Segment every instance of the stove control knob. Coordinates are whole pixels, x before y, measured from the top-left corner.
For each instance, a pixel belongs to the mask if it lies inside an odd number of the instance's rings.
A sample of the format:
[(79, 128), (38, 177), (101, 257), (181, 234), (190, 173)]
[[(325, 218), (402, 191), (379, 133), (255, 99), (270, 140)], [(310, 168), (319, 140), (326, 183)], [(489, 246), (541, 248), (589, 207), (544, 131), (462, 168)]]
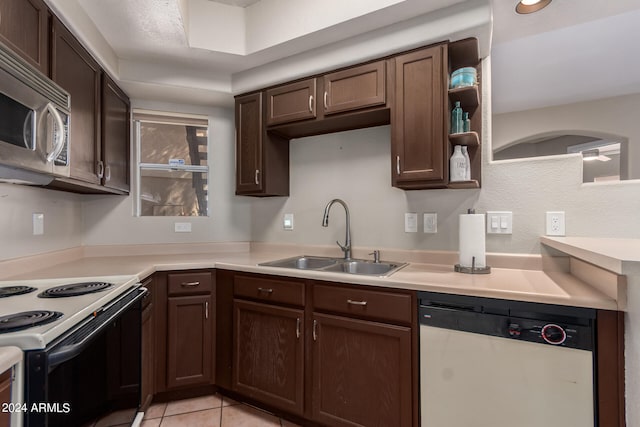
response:
[(521, 334), (521, 329), (520, 325), (515, 323), (511, 323), (508, 327), (508, 333), (510, 337), (515, 338), (519, 338)]
[(546, 324), (541, 331), (541, 336), (547, 343), (555, 345), (559, 345), (565, 342), (567, 335), (563, 328), (557, 325), (553, 324)]

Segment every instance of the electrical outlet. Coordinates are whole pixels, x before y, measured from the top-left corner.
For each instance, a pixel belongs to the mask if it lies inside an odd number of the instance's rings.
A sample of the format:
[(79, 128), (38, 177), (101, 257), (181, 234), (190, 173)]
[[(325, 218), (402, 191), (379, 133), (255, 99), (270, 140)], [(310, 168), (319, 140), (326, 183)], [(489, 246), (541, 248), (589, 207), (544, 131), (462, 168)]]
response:
[(174, 232), (179, 233), (190, 233), (191, 231), (191, 223), (176, 222), (175, 224), (174, 222)]
[(546, 212), (546, 235), (553, 236), (565, 236), (565, 212), (561, 211), (555, 211), (553, 212)]
[(426, 233), (437, 233), (437, 213), (424, 213), (423, 216), (423, 232)]
[(418, 214), (416, 213), (405, 213), (405, 232), (417, 232), (418, 224)]

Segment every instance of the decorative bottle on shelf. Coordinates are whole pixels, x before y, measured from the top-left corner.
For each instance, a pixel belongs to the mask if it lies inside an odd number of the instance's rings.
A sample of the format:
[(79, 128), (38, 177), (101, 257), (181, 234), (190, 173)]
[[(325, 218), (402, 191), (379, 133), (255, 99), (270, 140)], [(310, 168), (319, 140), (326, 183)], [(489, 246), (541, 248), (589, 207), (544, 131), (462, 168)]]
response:
[(465, 159), (465, 176), (464, 180), (466, 181), (470, 181), (471, 180), (470, 169), (470, 158), (468, 152), (468, 147), (466, 146), (462, 146), (462, 153)]
[(462, 146), (458, 145), (454, 145), (454, 152), (450, 159), (450, 182), (465, 181), (466, 169), (466, 164), (465, 157), (462, 152)]
[(460, 101), (456, 101), (455, 106), (451, 113), (451, 129), (449, 133), (454, 134), (462, 132), (463, 124), (462, 116), (463, 112), (460, 105)]
[(462, 131), (465, 132), (470, 132), (471, 128), (471, 125), (468, 112), (464, 112), (463, 117), (463, 127)]

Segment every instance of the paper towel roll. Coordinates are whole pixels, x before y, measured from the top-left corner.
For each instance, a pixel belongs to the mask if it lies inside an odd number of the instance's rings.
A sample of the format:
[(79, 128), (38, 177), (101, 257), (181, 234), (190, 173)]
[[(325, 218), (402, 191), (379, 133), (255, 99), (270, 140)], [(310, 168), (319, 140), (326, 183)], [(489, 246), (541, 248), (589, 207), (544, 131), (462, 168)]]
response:
[(485, 236), (485, 214), (461, 214), (459, 217), (459, 247), (460, 257), (459, 264), (463, 267), (472, 267), (472, 260), (475, 256), (475, 268), (486, 267)]

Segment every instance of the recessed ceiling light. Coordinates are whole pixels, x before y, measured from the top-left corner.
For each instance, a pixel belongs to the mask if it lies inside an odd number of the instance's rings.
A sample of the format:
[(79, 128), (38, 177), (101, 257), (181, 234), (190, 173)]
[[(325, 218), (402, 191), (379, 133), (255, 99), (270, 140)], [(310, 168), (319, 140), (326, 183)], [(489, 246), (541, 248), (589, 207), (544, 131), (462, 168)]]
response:
[(522, 0), (518, 2), (516, 8), (516, 12), (520, 14), (528, 14), (536, 12), (542, 9), (548, 5), (552, 0)]

